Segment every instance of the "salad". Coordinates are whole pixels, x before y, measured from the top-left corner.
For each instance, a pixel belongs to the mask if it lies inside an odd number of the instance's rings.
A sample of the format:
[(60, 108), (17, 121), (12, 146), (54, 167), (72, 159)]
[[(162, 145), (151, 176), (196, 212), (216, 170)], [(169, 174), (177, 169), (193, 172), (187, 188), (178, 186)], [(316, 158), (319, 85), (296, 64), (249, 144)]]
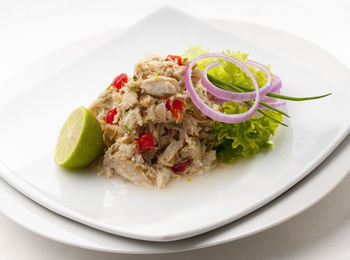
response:
[(282, 82), (278, 76), (270, 72), (270, 67), (248, 59), (248, 55), (239, 52), (227, 51), (220, 53), (212, 53), (199, 46), (188, 49), (182, 56), (174, 55), (163, 56), (157, 55), (148, 55), (136, 63), (133, 75), (119, 74), (113, 81), (88, 108), (88, 113), (93, 114), (101, 128), (101, 133), (104, 146), (102, 153), (92, 164), (99, 174), (110, 178), (117, 175), (140, 186), (164, 188), (172, 179), (206, 172), (221, 163), (231, 164), (239, 157), (250, 157), (262, 150), (273, 146), (271, 138), (279, 127), (288, 127), (283, 121), (283, 117), (289, 117), (282, 109), (287, 100), (299, 101), (320, 98), (328, 95), (303, 98), (288, 97), (280, 94)]

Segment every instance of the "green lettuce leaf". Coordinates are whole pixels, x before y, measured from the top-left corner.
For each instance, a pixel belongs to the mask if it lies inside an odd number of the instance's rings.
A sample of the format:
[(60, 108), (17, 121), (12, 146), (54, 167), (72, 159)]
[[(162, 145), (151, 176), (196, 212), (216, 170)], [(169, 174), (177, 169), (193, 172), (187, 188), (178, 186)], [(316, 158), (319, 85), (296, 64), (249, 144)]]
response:
[[(211, 128), (210, 132), (217, 138), (218, 144), (215, 148), (219, 160), (225, 163), (233, 163), (237, 157), (249, 157), (257, 153), (263, 149), (268, 148), (272, 146), (272, 143), (269, 138), (276, 133), (275, 132), (278, 127), (278, 123), (265, 116), (261, 117), (253, 117), (243, 122), (234, 124), (229, 124), (215, 121)], [(221, 109), (224, 113), (231, 114), (243, 113), (249, 109), (245, 106), (231, 101), (224, 104)], [(278, 120), (282, 120), (282, 115), (273, 111), (266, 111), (266, 113)]]

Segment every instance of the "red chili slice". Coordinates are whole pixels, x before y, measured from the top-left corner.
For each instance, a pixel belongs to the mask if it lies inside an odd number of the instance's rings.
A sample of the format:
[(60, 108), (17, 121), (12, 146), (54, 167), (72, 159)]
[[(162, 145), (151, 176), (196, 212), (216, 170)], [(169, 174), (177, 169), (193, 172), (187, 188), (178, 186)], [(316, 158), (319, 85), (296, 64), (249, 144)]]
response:
[(146, 134), (142, 134), (139, 138), (137, 138), (134, 140), (137, 145), (137, 147), (140, 153), (144, 153), (150, 150), (155, 148), (153, 136), (149, 133), (144, 133)]
[(186, 170), (187, 166), (191, 164), (192, 160), (191, 158), (187, 158), (184, 162), (176, 164), (172, 167), (171, 168), (174, 173), (182, 175), (185, 170)]
[(171, 111), (171, 112), (173, 116), (176, 120), (177, 121), (181, 121), (184, 110), (186, 106), (184, 102), (177, 99), (174, 99), (171, 103), (171, 101), (169, 98), (166, 102), (166, 109)]
[(111, 86), (115, 87), (117, 89), (121, 89), (128, 81), (127, 75), (124, 73), (122, 73), (120, 74), (114, 78), (114, 79), (111, 84)]
[(169, 61), (171, 60), (177, 62), (179, 66), (180, 66), (184, 65), (182, 64), (182, 60), (181, 56), (173, 55), (168, 55), (165, 60), (165, 61)]
[(109, 111), (108, 112), (106, 116), (106, 123), (109, 124), (113, 124), (114, 118), (117, 113), (117, 108), (115, 108)]
[(171, 101), (169, 98), (166, 102), (166, 109), (170, 111), (171, 109)]
[(184, 102), (177, 99), (174, 99), (172, 103), (172, 107), (171, 111), (173, 116), (177, 121), (181, 121), (182, 120), (182, 116), (185, 108), (185, 104)]

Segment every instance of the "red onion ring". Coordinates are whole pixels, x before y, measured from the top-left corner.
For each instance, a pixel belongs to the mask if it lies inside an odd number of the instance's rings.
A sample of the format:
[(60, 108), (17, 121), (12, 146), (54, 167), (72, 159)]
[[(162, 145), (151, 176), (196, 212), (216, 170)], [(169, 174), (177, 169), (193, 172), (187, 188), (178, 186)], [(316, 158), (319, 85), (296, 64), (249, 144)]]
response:
[[(271, 106), (277, 108), (275, 107), (285, 106), (286, 104), (286, 100), (276, 100), (278, 101), (268, 102), (264, 102), (267, 104)], [(259, 108), (266, 108), (265, 106), (261, 105), (259, 105)]]
[(270, 91), (270, 92), (279, 93), (279, 92), (282, 87), (282, 82), (280, 78), (276, 75), (273, 74), (272, 76), (271, 85), (272, 85)]
[[(244, 121), (252, 117), (258, 108), (260, 100), (260, 89), (253, 75), (249, 69), (240, 61), (236, 59), (226, 55), (218, 53), (212, 53), (199, 56), (195, 58), (187, 64), (184, 75), (185, 82), (186, 88), (194, 104), (200, 109), (202, 113), (213, 119), (221, 122), (230, 123), (236, 123)], [(192, 69), (196, 61), (206, 58), (220, 58), (228, 61), (236, 65), (246, 72), (249, 78), (251, 79), (254, 86), (255, 92), (248, 94), (253, 94), (253, 98), (250, 99), (255, 99), (253, 106), (251, 106), (249, 110), (241, 114), (227, 114), (217, 111), (210, 107), (201, 100), (196, 91), (193, 85), (192, 80)], [(204, 76), (209, 83), (209, 81), (207, 78), (207, 73), (203, 71), (202, 77), (202, 81)], [(270, 80), (267, 80), (270, 86), (271, 77), (270, 75)], [(231, 93), (233, 92), (226, 91), (225, 92)], [(245, 93), (239, 93), (242, 94), (247, 94)]]

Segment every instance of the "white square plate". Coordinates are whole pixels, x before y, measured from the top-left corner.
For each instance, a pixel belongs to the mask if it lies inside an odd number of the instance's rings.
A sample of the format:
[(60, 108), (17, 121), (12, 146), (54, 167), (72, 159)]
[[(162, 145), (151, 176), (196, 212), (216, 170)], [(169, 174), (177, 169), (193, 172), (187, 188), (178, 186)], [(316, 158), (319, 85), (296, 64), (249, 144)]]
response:
[[(101, 230), (128, 237), (154, 241), (170, 241), (197, 235), (228, 223), (262, 206), (276, 197), (303, 178), (333, 150), (349, 132), (350, 120), (349, 89), (292, 63), (285, 58), (277, 56), (270, 50), (233, 34), (218, 29), (180, 12), (164, 7), (132, 27), (121, 35), (109, 41), (70, 65), (41, 81), (33, 88), (0, 108), (1, 125), (0, 130), (0, 176), (36, 202), (64, 216)], [(230, 168), (218, 169), (205, 176), (193, 178), (191, 182), (183, 181), (170, 184), (165, 190), (149, 190), (124, 183), (117, 178), (109, 180), (88, 171), (71, 172), (58, 167), (54, 164), (53, 153), (58, 132), (69, 114), (74, 108), (81, 105), (88, 106), (109, 83), (114, 76), (121, 72), (132, 72), (134, 63), (146, 53), (173, 54), (180, 54), (191, 45), (201, 44), (215, 51), (230, 49), (251, 53), (251, 58), (272, 66), (272, 71), (283, 79), (283, 93), (296, 96), (316, 95), (321, 93), (334, 92), (331, 96), (321, 100), (299, 103), (289, 103), (287, 108), (291, 118), (288, 128), (280, 128), (275, 138), (275, 148), (260, 154), (250, 159), (240, 160)]]

